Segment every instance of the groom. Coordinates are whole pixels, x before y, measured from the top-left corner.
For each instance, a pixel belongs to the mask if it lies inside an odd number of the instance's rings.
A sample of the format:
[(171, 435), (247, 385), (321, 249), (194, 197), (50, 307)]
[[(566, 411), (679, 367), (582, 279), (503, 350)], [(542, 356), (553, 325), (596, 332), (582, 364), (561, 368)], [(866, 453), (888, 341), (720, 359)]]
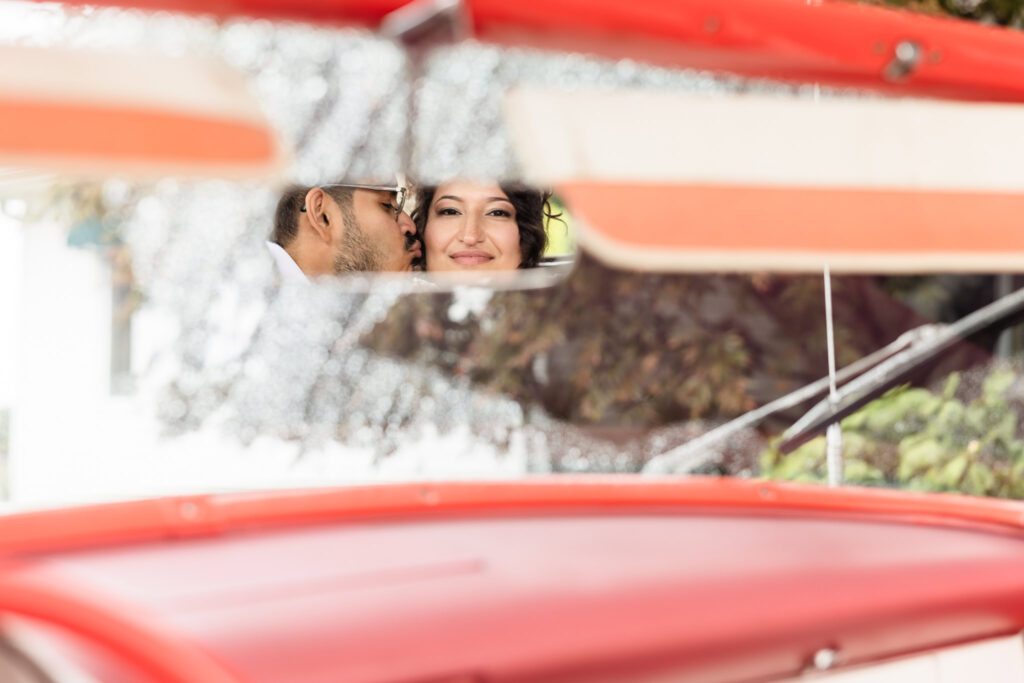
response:
[(291, 187), (283, 193), (276, 210), (273, 232), (268, 245), (283, 280), (307, 281), (314, 277), (364, 271), (410, 271), (413, 259), (421, 255), (421, 248), (415, 236), (415, 227), (409, 215), (403, 211), (408, 190), (400, 185), (329, 184), (315, 187)]

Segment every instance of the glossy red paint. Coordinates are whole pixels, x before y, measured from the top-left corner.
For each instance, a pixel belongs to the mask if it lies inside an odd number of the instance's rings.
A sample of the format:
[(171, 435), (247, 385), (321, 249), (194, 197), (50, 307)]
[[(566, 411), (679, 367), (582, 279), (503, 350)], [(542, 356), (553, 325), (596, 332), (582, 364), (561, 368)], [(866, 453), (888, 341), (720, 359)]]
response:
[[(837, 0), (820, 0), (810, 3), (787, 0), (647, 0), (641, 3), (616, 0), (532, 0), (512, 3), (504, 0), (467, 0), (465, 7), (477, 38), (512, 45), (581, 52), (675, 66), (729, 71), (739, 74), (830, 85), (864, 87), (910, 95), (930, 95), (953, 98), (1010, 101), (1024, 101), (1024, 36), (1018, 32), (939, 17)], [(407, 3), (396, 0), (297, 0), (223, 0), (213, 3), (197, 0), (101, 0), (97, 3), (218, 15), (305, 19), (313, 22), (377, 26), (386, 15)], [(906, 40), (920, 46), (920, 58), (915, 67), (902, 77), (888, 70), (897, 45)]]
[[(975, 23), (843, 1), (741, 0), (725, 3), (712, 0), (650, 0), (640, 3), (626, 3), (615, 0), (553, 0), (549, 2), (506, 3), (501, 0), (470, 0), (469, 5), (479, 38), (505, 43), (584, 52), (674, 66), (699, 68), (826, 85), (865, 87), (909, 95), (933, 95), (948, 98), (1020, 101), (1024, 94), (1024, 35), (1010, 30), (981, 26)], [(888, 70), (897, 45), (907, 40), (921, 48), (917, 66), (901, 77)]]
[(480, 676), (487, 680), (634, 680), (639, 675), (673, 672), (690, 680), (739, 680), (752, 676), (796, 674), (818, 647), (838, 647), (845, 661), (855, 663), (1024, 629), (1022, 503), (955, 496), (705, 478), (651, 481), (597, 476), (523, 482), (422, 484), (182, 498), (29, 513), (0, 519), (4, 559), (0, 568), (0, 610), (50, 621), (106, 646), (159, 681), (350, 681), (443, 680), (447, 676)]
[(1016, 501), (880, 489), (845, 487), (836, 489), (771, 481), (694, 477), (652, 480), (596, 475), (509, 482), (414, 483), (377, 486), (177, 497), (38, 511), (0, 517), (0, 557), (39, 552), (50, 552), (99, 545), (217, 535), (245, 529), (323, 522), (355, 521), (369, 518), (446, 513), (492, 513), (510, 509), (539, 508), (627, 508), (638, 505), (668, 505), (682, 508), (727, 506), (769, 511), (807, 511), (877, 515), (901, 515), (915, 520), (964, 525), (1024, 527), (1024, 504)]
[(100, 653), (100, 662), (112, 657), (118, 673), (154, 683), (231, 683), (238, 679), (193, 641), (162, 626), (157, 615), (141, 616), (136, 605), (117, 605), (117, 595), (100, 601), (79, 587), (41, 573), (32, 565), (0, 564), (0, 616), (6, 614), (35, 620), (73, 636)]

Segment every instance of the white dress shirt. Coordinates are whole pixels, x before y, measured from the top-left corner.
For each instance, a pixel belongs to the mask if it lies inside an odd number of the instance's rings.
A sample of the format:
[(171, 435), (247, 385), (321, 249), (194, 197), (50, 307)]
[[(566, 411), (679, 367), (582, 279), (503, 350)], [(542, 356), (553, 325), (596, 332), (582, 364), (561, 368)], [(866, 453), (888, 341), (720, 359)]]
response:
[(294, 282), (309, 283), (309, 279), (303, 272), (286, 251), (279, 245), (273, 242), (267, 241), (266, 245), (272, 256), (281, 279), (282, 283), (290, 283)]

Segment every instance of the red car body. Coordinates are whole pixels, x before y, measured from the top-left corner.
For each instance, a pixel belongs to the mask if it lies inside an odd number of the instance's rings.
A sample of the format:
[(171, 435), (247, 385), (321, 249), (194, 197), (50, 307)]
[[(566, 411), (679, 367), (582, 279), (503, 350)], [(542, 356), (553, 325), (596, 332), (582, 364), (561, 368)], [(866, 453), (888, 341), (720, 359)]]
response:
[[(210, 682), (634, 680), (670, 676), (683, 680), (750, 680), (800, 675), (822, 649), (836, 652), (841, 665), (865, 663), (1024, 630), (1024, 504), (956, 496), (701, 478), (658, 480), (594, 477), (491, 484), (416, 484), (162, 499), (10, 515), (0, 519), (0, 614), (28, 620), (37, 636), (104, 681)], [(1024, 100), (1024, 36), (1003, 30), (863, 5), (795, 0), (700, 0), (503, 2), (471, 0), (464, 4), (477, 39), (569, 50), (775, 78), (964, 100)], [(209, 3), (173, 0), (127, 3), (135, 7), (309, 19), (329, 23), (376, 24), (401, 4), (392, 0), (350, 2), (255, 0)], [(896, 77), (889, 68), (897, 45), (906, 39), (920, 43), (924, 57), (912, 74)]]
[(799, 675), (819, 649), (832, 648), (847, 665), (1013, 633), (1024, 629), (1023, 504), (943, 495), (699, 478), (644, 482), (628, 477), (586, 477), (511, 483), (420, 484), (164, 499), (20, 514), (0, 520), (0, 610), (58, 627), (90, 646), (68, 648), (66, 637), (50, 635), (85, 666), (117, 680), (194, 681), (541, 681), (648, 680), (667, 675), (679, 680), (746, 680)]

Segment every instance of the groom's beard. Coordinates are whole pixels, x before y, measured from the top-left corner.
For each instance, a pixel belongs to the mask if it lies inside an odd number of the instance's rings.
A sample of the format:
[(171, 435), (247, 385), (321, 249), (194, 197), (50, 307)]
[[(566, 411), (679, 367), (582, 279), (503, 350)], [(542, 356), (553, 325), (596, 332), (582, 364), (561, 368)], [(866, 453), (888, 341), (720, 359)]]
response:
[(385, 263), (385, 258), (380, 248), (372, 243), (365, 235), (351, 211), (343, 207), (342, 211), (345, 227), (341, 242), (334, 258), (333, 268), (335, 274), (340, 274), (367, 271), (381, 271)]

